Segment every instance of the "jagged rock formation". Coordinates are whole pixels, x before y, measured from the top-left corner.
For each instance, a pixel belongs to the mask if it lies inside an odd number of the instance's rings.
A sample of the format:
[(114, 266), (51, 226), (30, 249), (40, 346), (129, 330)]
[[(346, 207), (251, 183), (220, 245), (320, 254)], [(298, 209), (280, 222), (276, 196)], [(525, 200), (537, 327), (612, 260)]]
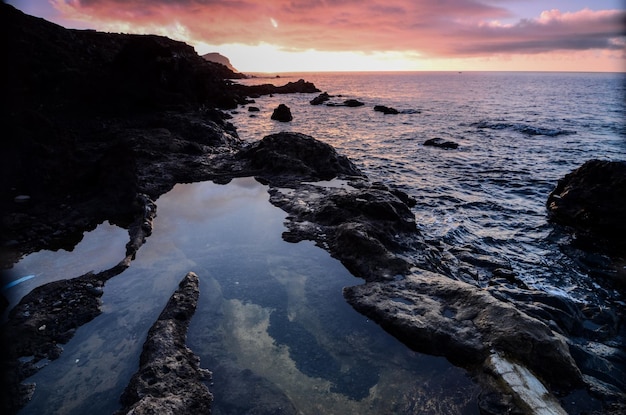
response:
[(549, 215), (551, 221), (569, 227), (576, 235), (580, 242), (593, 246), (600, 250), (623, 255), (626, 250), (626, 220), (626, 161), (611, 161), (591, 160), (560, 179), (556, 187), (550, 194), (546, 203)]
[(330, 96), (327, 92), (323, 92), (313, 99), (310, 102), (311, 105), (320, 105), (329, 100), (330, 100)]
[(293, 116), (292, 116), (290, 108), (288, 107), (284, 104), (279, 104), (279, 106), (275, 108), (271, 116), (271, 119), (274, 120), (282, 122), (288, 122), (293, 120)]
[(211, 414), (212, 396), (205, 382), (211, 379), (211, 374), (208, 370), (200, 368), (199, 359), (186, 345), (187, 330), (192, 316), (195, 312), (199, 295), (199, 280), (196, 274), (190, 272), (183, 279), (158, 318), (149, 331), (140, 359), (140, 368), (132, 378), (121, 398), (124, 409), (116, 413), (120, 415), (125, 414), (141, 415), (156, 414), (188, 415)]

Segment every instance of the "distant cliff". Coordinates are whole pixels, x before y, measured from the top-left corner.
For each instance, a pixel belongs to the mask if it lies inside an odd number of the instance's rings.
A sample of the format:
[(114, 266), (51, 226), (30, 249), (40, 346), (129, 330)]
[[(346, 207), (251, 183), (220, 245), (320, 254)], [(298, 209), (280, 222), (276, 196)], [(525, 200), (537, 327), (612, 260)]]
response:
[(208, 53), (201, 56), (205, 59), (205, 60), (216, 63), (226, 66), (229, 70), (237, 74), (241, 75), (238, 70), (234, 67), (232, 65), (229, 59), (225, 56), (221, 55), (222, 54), (215, 52), (211, 52), (213, 53)]

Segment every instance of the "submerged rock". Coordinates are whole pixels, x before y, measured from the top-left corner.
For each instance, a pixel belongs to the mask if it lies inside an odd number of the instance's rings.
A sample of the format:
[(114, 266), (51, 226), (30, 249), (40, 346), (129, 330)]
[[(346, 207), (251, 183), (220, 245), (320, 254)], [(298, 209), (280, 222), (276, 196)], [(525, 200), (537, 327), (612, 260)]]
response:
[(91, 272), (81, 276), (52, 282), (37, 287), (23, 297), (19, 304), (10, 311), (7, 322), (0, 328), (2, 376), (0, 388), (0, 401), (3, 411), (10, 414), (16, 412), (30, 400), (36, 385), (20, 383), (47, 365), (45, 362), (57, 359), (63, 351), (61, 345), (70, 341), (78, 328), (92, 320), (101, 313), (101, 299), (105, 282), (126, 270), (138, 251), (152, 231), (153, 221), (156, 215), (156, 206), (148, 196), (139, 193), (136, 200), (135, 219), (129, 226), (129, 241), (126, 246), (126, 256), (116, 266), (95, 274)]
[(382, 105), (377, 105), (374, 107), (374, 111), (381, 112), (384, 114), (399, 114), (399, 112), (397, 109), (390, 107), (389, 107)]
[(193, 415), (211, 413), (212, 396), (205, 383), (211, 376), (211, 372), (199, 367), (199, 358), (185, 345), (188, 327), (197, 305), (199, 293), (197, 274), (190, 272), (183, 279), (163, 310), (158, 319), (150, 329), (141, 354), (139, 371), (133, 376), (121, 398), (124, 408), (116, 414), (146, 415), (151, 414)]
[(212, 368), (215, 379), (220, 379), (212, 388), (214, 395), (220, 397), (219, 403), (214, 404), (214, 412), (227, 414), (284, 415), (293, 415), (301, 413), (295, 407), (293, 403), (275, 384), (247, 369), (241, 369), (231, 362), (225, 361)]
[(450, 141), (446, 141), (441, 138), (433, 138), (427, 140), (422, 144), (425, 146), (431, 146), (446, 149), (457, 149), (459, 145), (457, 143)]
[(326, 104), (327, 106), (334, 107), (358, 107), (366, 105), (362, 102), (356, 99), (349, 99), (339, 103), (331, 102)]
[(280, 104), (279, 106), (275, 108), (271, 117), (271, 119), (282, 122), (288, 122), (293, 120), (293, 116), (292, 116), (290, 108), (288, 107), (284, 104)]
[(365, 105), (364, 103), (355, 99), (348, 99), (343, 102), (343, 105), (349, 107), (359, 107)]

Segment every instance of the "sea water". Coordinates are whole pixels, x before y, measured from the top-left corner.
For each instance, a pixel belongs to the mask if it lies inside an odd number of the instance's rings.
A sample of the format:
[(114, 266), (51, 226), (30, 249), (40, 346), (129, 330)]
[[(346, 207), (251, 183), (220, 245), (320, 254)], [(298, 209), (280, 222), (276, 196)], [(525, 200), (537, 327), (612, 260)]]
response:
[[(251, 105), (260, 108), (260, 112), (248, 112), (244, 106), (233, 112), (233, 122), (243, 140), (254, 141), (278, 131), (294, 131), (310, 135), (333, 146), (356, 163), (371, 179), (399, 187), (418, 201), (414, 211), (420, 231), (453, 258), (470, 261), (465, 272), (476, 274), (468, 277), (485, 284), (488, 277), (475, 264), (487, 264), (489, 269), (500, 267), (512, 269), (527, 286), (590, 303), (601, 304), (616, 293), (605, 293), (569, 258), (561, 252), (553, 227), (547, 222), (546, 199), (560, 178), (590, 159), (626, 160), (626, 73), (439, 72), (429, 73), (364, 73), (281, 74), (280, 79), (255, 78), (239, 81), (247, 84), (272, 83), (279, 85), (302, 78), (334, 96), (330, 102), (340, 103), (347, 99), (356, 99), (366, 104), (355, 108), (308, 104), (318, 94), (296, 94), (262, 97)], [(269, 119), (273, 110), (281, 102), (290, 107), (294, 119), (287, 124)], [(423, 146), (425, 140), (439, 138), (457, 143), (459, 149), (451, 150)], [(396, 108), (401, 114), (385, 114), (372, 110), (376, 104)], [(446, 268), (447, 264), (434, 264), (435, 269)]]

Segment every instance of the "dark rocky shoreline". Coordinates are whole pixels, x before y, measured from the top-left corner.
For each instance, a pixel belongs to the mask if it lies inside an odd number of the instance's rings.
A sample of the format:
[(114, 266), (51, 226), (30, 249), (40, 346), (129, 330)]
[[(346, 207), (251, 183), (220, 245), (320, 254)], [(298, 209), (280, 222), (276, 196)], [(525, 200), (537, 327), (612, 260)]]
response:
[[(77, 327), (97, 317), (104, 283), (132, 264), (132, 259), (150, 233), (158, 208), (153, 201), (177, 183), (207, 181), (226, 183), (234, 178), (253, 176), (270, 187), (270, 201), (288, 213), (286, 241), (314, 240), (367, 283), (343, 290), (348, 302), (415, 350), (440, 355), (469, 370), (484, 390), (480, 400), (482, 413), (534, 413), (531, 392), (509, 377), (509, 367), (530, 369), (553, 394), (543, 402), (556, 413), (562, 413), (557, 399), (576, 391), (599, 401), (600, 412), (618, 413), (625, 408), (624, 385), (619, 379), (626, 365), (623, 346), (615, 343), (624, 336), (623, 314), (589, 310), (519, 287), (492, 286), (486, 290), (432, 268), (427, 258), (433, 254), (419, 233), (410, 206), (416, 202), (401, 191), (368, 180), (354, 164), (327, 145), (300, 133), (280, 133), (246, 146), (221, 110), (235, 107), (260, 94), (320, 92), (304, 80), (278, 87), (268, 84), (251, 88), (232, 83), (228, 68), (202, 60), (188, 45), (157, 36), (120, 35), (70, 30), (24, 15), (3, 3), (0, 16), (10, 63), (3, 98), (9, 111), (1, 116), (10, 139), (3, 141), (0, 191), (2, 263), (4, 270), (23, 255), (40, 250), (75, 246), (85, 232), (107, 220), (129, 230), (126, 257), (110, 270), (51, 283), (33, 290), (11, 312), (1, 330), (3, 350), (3, 413), (14, 413), (26, 403), (33, 387), (21, 383), (45, 362), (56, 358)], [(198, 373), (202, 372), (181, 339), (186, 327), (182, 318), (175, 350), (185, 354)], [(609, 343), (616, 353), (601, 356), (585, 345), (592, 341)], [(198, 287), (176, 293), (183, 303), (191, 306)], [(325, 187), (310, 182), (335, 179), (344, 180), (348, 187)], [(603, 322), (602, 329), (589, 334), (585, 322)], [(616, 368), (617, 375), (603, 376), (597, 373), (604, 366)], [(207, 397), (197, 377), (198, 394)], [(30, 196), (25, 202), (15, 202), (18, 195)], [(184, 308), (186, 317), (196, 306)]]

